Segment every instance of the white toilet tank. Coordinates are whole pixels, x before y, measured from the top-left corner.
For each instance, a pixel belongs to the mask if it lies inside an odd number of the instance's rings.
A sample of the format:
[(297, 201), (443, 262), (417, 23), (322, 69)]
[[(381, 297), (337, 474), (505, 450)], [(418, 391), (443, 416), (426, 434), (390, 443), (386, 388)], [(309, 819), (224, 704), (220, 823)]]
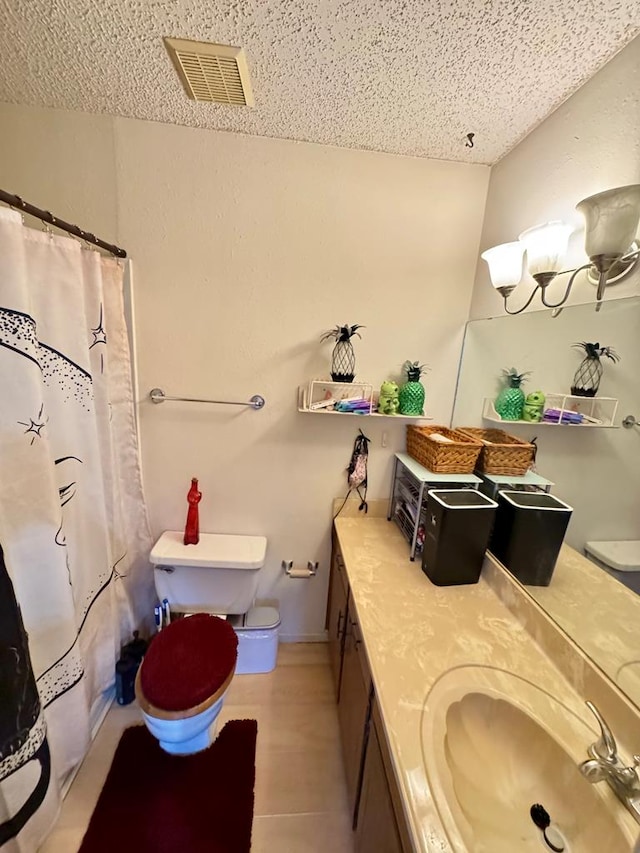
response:
[(267, 537), (201, 533), (198, 545), (184, 545), (182, 532), (170, 531), (163, 533), (151, 551), (150, 561), (154, 566), (154, 579), (156, 591), (160, 600), (168, 599), (172, 611), (235, 614), (245, 614), (253, 604), (258, 582), (258, 574), (265, 561), (267, 542)]

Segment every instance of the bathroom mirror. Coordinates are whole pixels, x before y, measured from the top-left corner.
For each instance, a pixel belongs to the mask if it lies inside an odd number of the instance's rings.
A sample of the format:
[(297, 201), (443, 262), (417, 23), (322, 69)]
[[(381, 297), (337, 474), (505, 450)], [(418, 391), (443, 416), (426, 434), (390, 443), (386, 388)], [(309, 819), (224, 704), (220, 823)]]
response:
[[(640, 419), (640, 297), (605, 301), (598, 313), (592, 303), (565, 308), (555, 319), (549, 310), (472, 321), (467, 324), (453, 417), (453, 425), (495, 427), (527, 440), (535, 438), (538, 448), (536, 466), (538, 473), (554, 482), (551, 492), (574, 508), (565, 541), (581, 555), (558, 564), (549, 587), (523, 587), (611, 679), (640, 707), (640, 597), (583, 556), (586, 541), (640, 540), (640, 427), (623, 428), (620, 423), (628, 414)], [(500, 388), (502, 368), (532, 372), (523, 385), (524, 393), (537, 392), (569, 394), (574, 374), (584, 354), (571, 344), (584, 341), (611, 347), (620, 355), (619, 364), (604, 358), (602, 379), (596, 399), (610, 397), (619, 400), (613, 428), (535, 424), (494, 423), (483, 418), (484, 399), (494, 400)]]

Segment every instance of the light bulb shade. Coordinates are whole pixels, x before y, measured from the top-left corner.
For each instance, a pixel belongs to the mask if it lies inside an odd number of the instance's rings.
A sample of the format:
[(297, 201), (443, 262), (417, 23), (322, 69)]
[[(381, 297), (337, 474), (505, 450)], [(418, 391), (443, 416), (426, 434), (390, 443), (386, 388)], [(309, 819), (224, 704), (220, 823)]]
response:
[(488, 265), (492, 285), (497, 289), (503, 287), (514, 287), (520, 282), (522, 274), (522, 260), (524, 247), (520, 242), (516, 241), (496, 246), (485, 251), (481, 255)]
[(561, 271), (566, 253), (569, 238), (574, 228), (560, 221), (554, 221), (527, 229), (519, 235), (519, 239), (527, 253), (527, 266), (529, 273), (533, 276), (548, 273), (557, 273)]
[(600, 256), (621, 257), (629, 250), (637, 234), (640, 217), (640, 183), (612, 189), (593, 195), (579, 202), (575, 208), (585, 217), (585, 250), (590, 259)]

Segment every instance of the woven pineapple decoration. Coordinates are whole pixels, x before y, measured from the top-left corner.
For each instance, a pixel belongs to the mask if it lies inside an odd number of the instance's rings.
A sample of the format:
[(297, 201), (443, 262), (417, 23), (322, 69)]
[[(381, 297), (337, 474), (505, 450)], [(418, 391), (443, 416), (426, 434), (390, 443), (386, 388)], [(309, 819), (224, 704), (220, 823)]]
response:
[(362, 337), (357, 330), (364, 327), (358, 324), (351, 325), (345, 324), (341, 326), (337, 325), (320, 337), (322, 341), (333, 338), (336, 342), (332, 353), (331, 378), (334, 382), (342, 382), (349, 383), (355, 380), (355, 354), (351, 340), (352, 336)]
[(621, 359), (612, 347), (601, 347), (599, 343), (580, 342), (572, 345), (574, 348), (582, 350), (585, 355), (574, 375), (570, 393), (575, 396), (594, 397), (598, 391), (603, 373), (602, 357), (606, 357), (616, 363)]

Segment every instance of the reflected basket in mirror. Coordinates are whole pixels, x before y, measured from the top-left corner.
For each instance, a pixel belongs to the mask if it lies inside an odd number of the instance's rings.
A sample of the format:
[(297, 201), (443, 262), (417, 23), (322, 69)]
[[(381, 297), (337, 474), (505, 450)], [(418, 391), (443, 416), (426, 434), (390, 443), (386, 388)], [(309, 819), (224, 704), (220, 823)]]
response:
[(453, 429), (442, 426), (435, 426), (421, 427), (412, 425), (407, 427), (407, 453), (418, 462), (433, 473), (472, 473), (482, 446), (478, 440)]
[(499, 429), (487, 429), (471, 427), (458, 427), (458, 431), (482, 443), (476, 470), (487, 474), (516, 476), (525, 474), (531, 466), (534, 458), (534, 445)]

